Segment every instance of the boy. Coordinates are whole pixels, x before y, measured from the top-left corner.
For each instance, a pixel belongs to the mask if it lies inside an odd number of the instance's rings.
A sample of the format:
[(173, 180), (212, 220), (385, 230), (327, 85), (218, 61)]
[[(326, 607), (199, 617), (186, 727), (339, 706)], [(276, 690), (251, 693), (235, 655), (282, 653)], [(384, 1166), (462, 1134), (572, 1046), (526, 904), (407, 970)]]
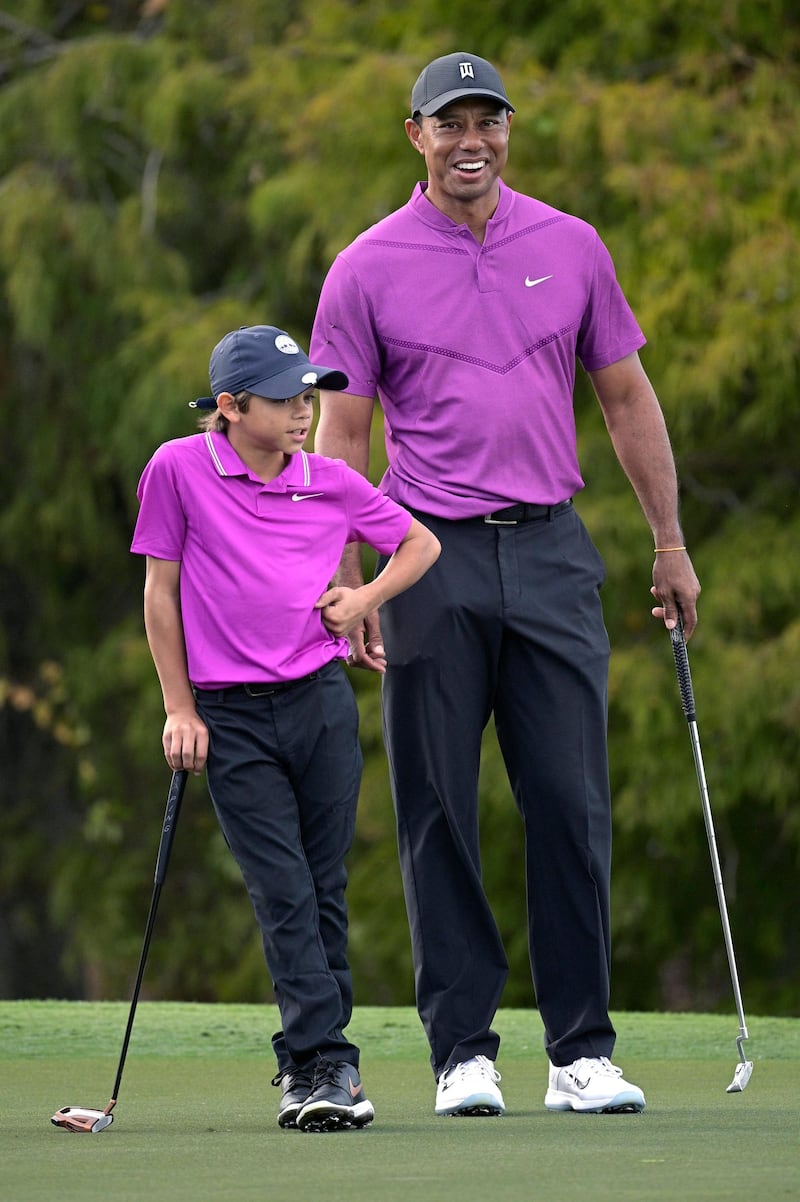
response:
[[(361, 770), (356, 699), (338, 660), (347, 657), (346, 633), (377, 605), (413, 584), (437, 558), (440, 544), (428, 530), (343, 463), (303, 451), (312, 418), (313, 388), (344, 389), (348, 382), (344, 373), (312, 364), (288, 334), (272, 326), (253, 326), (228, 333), (212, 351), (209, 374), (213, 396), (193, 403), (215, 411), (200, 424), (203, 432), (164, 443), (143, 471), (137, 494), (141, 504), (131, 551), (146, 555), (144, 610), (146, 632), (163, 693), (166, 716), (162, 742), (169, 767), (207, 773), (209, 791), (223, 833), (242, 872), (256, 915), (281, 1017), (281, 1029), (273, 1037), (281, 1096), (277, 1124), (312, 1132), (364, 1126), (375, 1116), (359, 1077), (359, 1049), (343, 1035), (352, 1013), (352, 985), (346, 950), (345, 856), (352, 841)], [(365, 541), (391, 559), (374, 581), (356, 589), (329, 587), (346, 542)]]

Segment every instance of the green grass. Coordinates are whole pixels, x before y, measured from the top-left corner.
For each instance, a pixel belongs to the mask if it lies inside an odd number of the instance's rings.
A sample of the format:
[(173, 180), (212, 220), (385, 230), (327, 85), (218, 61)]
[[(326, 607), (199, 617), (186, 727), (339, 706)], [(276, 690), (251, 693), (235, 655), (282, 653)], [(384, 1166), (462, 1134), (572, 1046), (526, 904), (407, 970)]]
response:
[(364, 1131), (321, 1136), (279, 1131), (275, 1121), (277, 1092), (268, 1085), (274, 1069), (268, 1038), (278, 1023), (274, 1007), (143, 1002), (138, 1009), (115, 1122), (98, 1136), (73, 1136), (53, 1128), (48, 1117), (63, 1104), (104, 1108), (112, 1087), (128, 1010), (127, 1003), (0, 1002), (0, 1071), (3, 1117), (0, 1194), (4, 1202), (326, 1202), (528, 1202), (757, 1202), (800, 1198), (800, 1116), (796, 1087), (800, 1056), (800, 1019), (749, 1018), (747, 1053), (756, 1066), (745, 1093), (726, 1094), (737, 1060), (735, 1018), (725, 1016), (616, 1014), (618, 1061), (647, 1094), (648, 1108), (642, 1116), (585, 1116), (544, 1111), (546, 1063), (537, 1013), (501, 1011), (495, 1024), (503, 1039), (499, 1060), (507, 1111), (502, 1119), (436, 1119), (432, 1111), (434, 1090), (425, 1041), (415, 1014), (406, 1009), (376, 1008), (357, 1010), (349, 1032), (362, 1047), (362, 1072), (377, 1113), (375, 1124)]

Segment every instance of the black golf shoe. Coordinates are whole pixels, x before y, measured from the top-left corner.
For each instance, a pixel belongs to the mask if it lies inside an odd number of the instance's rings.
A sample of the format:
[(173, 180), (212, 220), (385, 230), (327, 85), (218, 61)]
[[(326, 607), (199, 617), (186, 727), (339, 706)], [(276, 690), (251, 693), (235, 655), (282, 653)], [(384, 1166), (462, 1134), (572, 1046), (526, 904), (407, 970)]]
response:
[(365, 1095), (358, 1070), (352, 1065), (343, 1061), (335, 1062), (321, 1058), (316, 1065), (311, 1092), (297, 1114), (296, 1123), (303, 1132), (327, 1132), (364, 1127), (374, 1120), (374, 1108)]
[(293, 1067), (282, 1071), (273, 1078), (272, 1085), (280, 1087), (282, 1094), (277, 1117), (278, 1125), (283, 1128), (295, 1128), (297, 1124), (297, 1117), (300, 1110), (308, 1098), (312, 1088), (312, 1071), (308, 1068)]

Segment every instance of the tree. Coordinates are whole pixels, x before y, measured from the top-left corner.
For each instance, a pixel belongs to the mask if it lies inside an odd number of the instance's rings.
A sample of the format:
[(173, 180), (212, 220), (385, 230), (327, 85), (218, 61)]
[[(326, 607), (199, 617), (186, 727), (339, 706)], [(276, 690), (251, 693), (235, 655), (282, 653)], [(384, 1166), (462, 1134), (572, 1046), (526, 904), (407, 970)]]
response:
[[(678, 455), (686, 533), (704, 585), (699, 631), (690, 648), (703, 742), (747, 1005), (784, 1013), (796, 1008), (798, 945), (790, 881), (797, 868), (797, 563), (798, 207), (798, 18), (787, 4), (737, 5), (570, 0), (561, 4), (505, 0), (490, 11), (432, 0), (277, 4), (266, 0), (199, 6), (181, 0), (90, 6), (22, 0), (13, 18), (0, 12), (0, 354), (5, 460), (0, 497), (3, 625), (0, 637), (1, 894), (8, 919), (0, 945), (0, 994), (125, 995), (136, 954), (168, 776), (159, 751), (160, 695), (141, 626), (141, 565), (129, 553), (138, 475), (156, 444), (193, 430), (186, 401), (206, 391), (208, 351), (226, 330), (268, 320), (307, 340), (319, 287), (333, 255), (355, 235), (407, 198), (419, 171), (401, 128), (414, 75), (428, 58), (465, 44), (497, 59), (516, 107), (508, 182), (595, 223), (611, 250), (625, 290), (651, 342), (642, 354), (663, 403)], [(729, 984), (688, 741), (666, 636), (649, 617), (649, 533), (613, 454), (585, 379), (576, 399), (586, 489), (578, 504), (609, 566), (604, 605), (613, 646), (609, 730), (616, 831), (614, 892), (615, 1004), (634, 1007), (729, 1006)], [(148, 976), (162, 997), (262, 998), (267, 987), (248, 903), (199, 783), (188, 791)], [(352, 955), (360, 1000), (410, 1002), (413, 988), (374, 678), (356, 676), (367, 765), (351, 871)], [(521, 872), (507, 870), (520, 834), (493, 732), (487, 730), (481, 782), (486, 883), (513, 963), (505, 1004), (530, 1003)], [(372, 469), (378, 477), (384, 455), (376, 429)], [(103, 924), (85, 899), (102, 899)]]

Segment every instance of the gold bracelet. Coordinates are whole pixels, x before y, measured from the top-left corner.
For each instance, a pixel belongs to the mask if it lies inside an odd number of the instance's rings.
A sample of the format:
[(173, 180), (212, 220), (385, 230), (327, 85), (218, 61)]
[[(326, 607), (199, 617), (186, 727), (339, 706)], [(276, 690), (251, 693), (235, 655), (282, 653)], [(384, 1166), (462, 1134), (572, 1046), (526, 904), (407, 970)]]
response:
[(654, 553), (677, 552), (686, 551), (686, 546), (675, 546), (677, 547), (654, 548)]

